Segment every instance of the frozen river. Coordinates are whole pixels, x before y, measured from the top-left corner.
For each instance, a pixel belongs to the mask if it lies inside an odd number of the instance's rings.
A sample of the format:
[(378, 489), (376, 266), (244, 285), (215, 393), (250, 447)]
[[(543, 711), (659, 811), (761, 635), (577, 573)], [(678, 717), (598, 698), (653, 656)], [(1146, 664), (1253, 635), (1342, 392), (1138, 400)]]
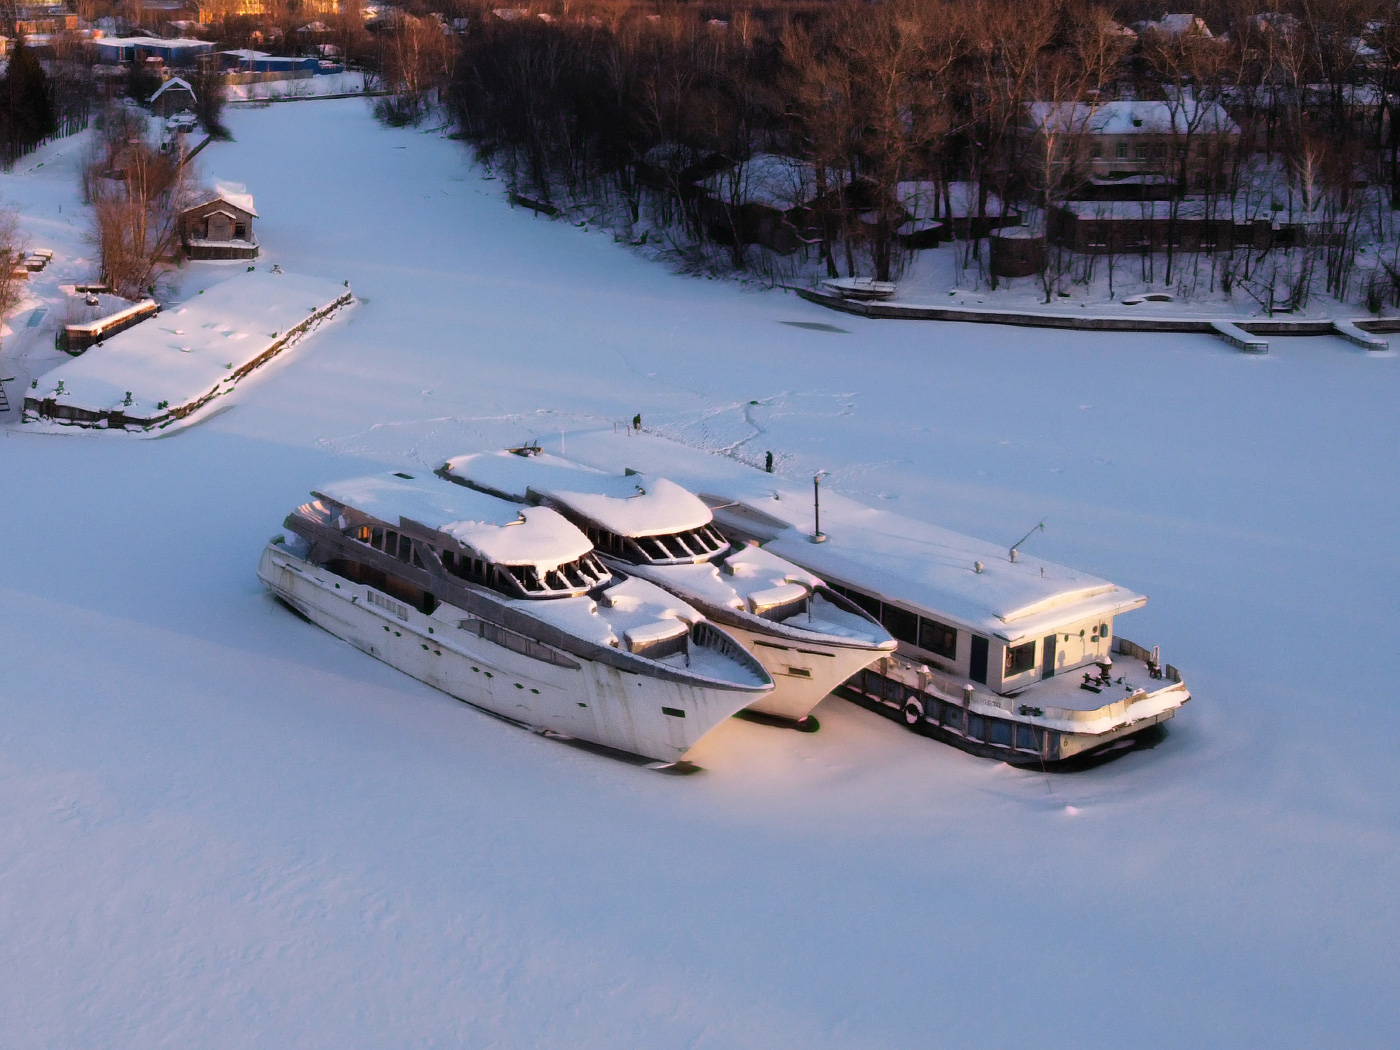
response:
[[(1393, 684), (1400, 600), (1400, 360), (1328, 339), (1273, 340), (1268, 358), (1247, 357), (1206, 336), (1128, 336), (868, 320), (829, 313), (787, 294), (674, 275), (600, 233), (510, 210), (455, 143), (435, 133), (378, 129), (358, 99), (230, 112), (235, 139), (200, 154), (205, 173), (247, 183), (257, 202), (264, 265), (350, 284), (363, 301), (236, 393), (227, 412), (162, 441), (0, 431), (0, 715), (0, 1009), (6, 1046), (389, 1047), (1391, 1047), (1400, 1024), (1400, 709)], [(824, 702), (815, 736), (730, 721), (693, 753), (705, 774), (668, 779), (529, 736), (432, 691), (294, 618), (262, 593), (253, 572), (261, 545), (312, 485), (389, 465), (435, 466), (447, 456), (634, 416), (650, 428), (700, 447), (774, 452), (784, 474), (827, 470), (840, 492), (1008, 544), (1045, 518), (1027, 549), (1151, 595), (1120, 627), (1182, 669), (1194, 695), (1163, 745), (1085, 773), (1046, 777), (967, 756), (836, 699)], [(0, 181), (59, 269), (83, 267), (72, 141)], [(186, 271), (190, 290), (232, 271), (205, 264)]]

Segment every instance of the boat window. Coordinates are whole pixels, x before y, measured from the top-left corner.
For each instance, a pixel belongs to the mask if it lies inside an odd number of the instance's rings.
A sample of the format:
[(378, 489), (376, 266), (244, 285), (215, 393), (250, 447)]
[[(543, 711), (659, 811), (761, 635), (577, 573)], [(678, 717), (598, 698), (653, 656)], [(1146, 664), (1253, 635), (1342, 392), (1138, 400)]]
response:
[[(690, 561), (709, 557), (728, 548), (728, 544), (711, 525), (707, 525), (697, 529), (656, 536), (635, 537), (630, 540), (634, 552), (647, 561), (657, 562)], [(592, 540), (596, 532), (600, 538), (593, 541), (601, 546), (600, 540), (609, 535), (601, 530), (589, 529), (588, 534)]]
[(916, 614), (889, 604), (884, 604), (880, 614), (880, 621), (895, 639), (912, 644), (918, 644), (918, 630), (919, 618)]
[(919, 635), (917, 643), (920, 648), (950, 660), (956, 660), (957, 638), (957, 629), (930, 619), (921, 617), (919, 623)]
[(878, 620), (881, 615), (881, 601), (877, 598), (853, 588), (841, 587), (833, 585), (833, 589), (844, 596)]
[(372, 547), (377, 550), (384, 550), (384, 529), (380, 527), (373, 527), (371, 531), (371, 537), (370, 542)]
[(1030, 641), (1017, 646), (1008, 647), (1006, 651), (1004, 677), (1009, 677), (1027, 671), (1034, 667), (1035, 661), (1035, 641)]

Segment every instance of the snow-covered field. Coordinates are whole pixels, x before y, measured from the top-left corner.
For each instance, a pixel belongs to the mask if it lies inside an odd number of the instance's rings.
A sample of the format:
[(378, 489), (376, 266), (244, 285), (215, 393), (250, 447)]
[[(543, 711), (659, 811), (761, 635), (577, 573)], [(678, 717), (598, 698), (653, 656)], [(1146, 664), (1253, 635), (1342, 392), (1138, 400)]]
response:
[[(0, 973), (0, 1045), (19, 1047), (1075, 1047), (1391, 1047), (1400, 1028), (1400, 713), (1396, 701), (1400, 361), (1331, 339), (1273, 340), (1268, 358), (1244, 357), (1210, 337), (1097, 335), (860, 319), (826, 312), (788, 295), (675, 276), (601, 235), (510, 209), (449, 139), (376, 127), (360, 99), (229, 112), (236, 140), (201, 153), (206, 169), (247, 183), (259, 206), (260, 264), (352, 284), (361, 304), (234, 393), (231, 410), (162, 441), (0, 431)], [(525, 734), (432, 691), (294, 618), (263, 594), (252, 572), (262, 543), (313, 484), (390, 465), (434, 465), (447, 455), (627, 419), (639, 411), (647, 427), (698, 446), (775, 454), (785, 474), (827, 469), (837, 490), (1008, 544), (1046, 517), (1027, 549), (1152, 595), (1121, 629), (1181, 667), (1194, 694), (1163, 745), (1085, 773), (1046, 777), (969, 757), (836, 699), (823, 703), (815, 736), (730, 721), (693, 754), (706, 773), (666, 778)], [(0, 193), (57, 255), (51, 272), (85, 276), (71, 141), (0, 178)], [(48, 328), (12, 317), (0, 376), (43, 367)], [(206, 263), (185, 271), (188, 289), (232, 272)]]

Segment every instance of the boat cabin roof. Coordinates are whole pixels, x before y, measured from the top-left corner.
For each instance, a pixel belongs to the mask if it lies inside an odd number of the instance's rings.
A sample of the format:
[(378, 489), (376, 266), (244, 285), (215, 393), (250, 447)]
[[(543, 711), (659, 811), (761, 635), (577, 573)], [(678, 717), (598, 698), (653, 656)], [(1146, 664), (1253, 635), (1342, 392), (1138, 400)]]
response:
[(542, 452), (525, 454), (504, 451), (460, 456), (447, 461), (445, 472), (475, 487), (516, 500), (548, 500), (570, 510), (614, 534), (632, 538), (674, 534), (703, 527), (713, 520), (709, 507), (695, 495), (668, 479), (640, 473), (610, 473)]
[(813, 544), (813, 494), (810, 485), (797, 484), (733, 460), (647, 435), (623, 437), (602, 431), (568, 435), (570, 453), (589, 463), (604, 466), (646, 465), (678, 479), (712, 506), (718, 524), (735, 528), (760, 540), (765, 548), (837, 584), (852, 587), (1014, 644), (1080, 620), (1113, 615), (1143, 606), (1147, 597), (1091, 575), (1022, 552), (1013, 564), (1007, 548), (885, 510), (872, 508), (825, 489), (821, 496), (821, 525), (827, 541)]
[(440, 481), (434, 477), (401, 472), (367, 476), (334, 483), (315, 490), (314, 495), (394, 526), (405, 520), (438, 531), (498, 565), (530, 565), (541, 571), (549, 571), (580, 558), (592, 551), (592, 544), (580, 530), (555, 511), (541, 507), (523, 507), (489, 494)]

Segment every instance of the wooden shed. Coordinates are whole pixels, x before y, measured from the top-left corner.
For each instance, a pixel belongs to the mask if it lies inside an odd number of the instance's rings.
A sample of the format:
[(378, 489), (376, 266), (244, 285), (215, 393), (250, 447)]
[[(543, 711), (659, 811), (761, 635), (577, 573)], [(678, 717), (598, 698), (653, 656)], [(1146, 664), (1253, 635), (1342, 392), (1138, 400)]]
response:
[(151, 96), (147, 104), (154, 114), (163, 117), (169, 117), (180, 112), (193, 112), (196, 105), (196, 97), (191, 85), (181, 77), (173, 77), (164, 82)]
[(253, 232), (253, 221), (257, 216), (252, 196), (241, 189), (225, 184), (218, 187), (210, 198), (182, 212), (180, 218), (180, 235), (186, 257), (193, 260), (253, 259), (259, 255), (259, 248)]

